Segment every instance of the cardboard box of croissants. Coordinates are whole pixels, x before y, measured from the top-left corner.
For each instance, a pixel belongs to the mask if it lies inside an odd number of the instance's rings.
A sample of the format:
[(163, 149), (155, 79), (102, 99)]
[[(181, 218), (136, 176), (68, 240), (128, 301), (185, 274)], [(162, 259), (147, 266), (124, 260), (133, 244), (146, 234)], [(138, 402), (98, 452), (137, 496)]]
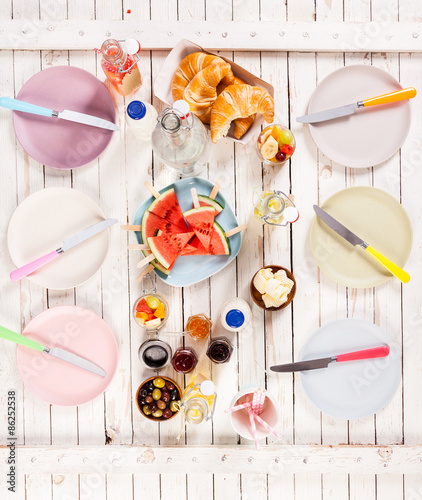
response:
[(204, 124), (208, 125), (211, 131), (211, 138), (214, 143), (226, 136), (236, 142), (246, 143), (256, 134), (260, 133), (260, 126), (264, 120), (268, 123), (274, 122), (274, 90), (272, 86), (228, 59), (206, 51), (199, 46), (187, 40), (182, 40), (171, 52), (167, 58), (154, 83), (154, 94), (161, 100), (170, 105), (177, 100), (183, 99), (188, 102), (191, 110)]

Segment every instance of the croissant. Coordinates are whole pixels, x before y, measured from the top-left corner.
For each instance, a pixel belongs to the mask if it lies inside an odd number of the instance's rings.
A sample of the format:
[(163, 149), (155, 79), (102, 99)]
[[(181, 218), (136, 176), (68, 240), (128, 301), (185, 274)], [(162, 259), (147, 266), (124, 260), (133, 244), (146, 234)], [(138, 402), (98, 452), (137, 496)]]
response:
[[(183, 95), (186, 87), (196, 74), (211, 64), (218, 62), (224, 62), (223, 58), (202, 52), (195, 52), (185, 57), (180, 63), (172, 79), (171, 86), (172, 94), (174, 101), (181, 99), (183, 99)], [(231, 84), (233, 80), (229, 77), (225, 77), (223, 81), (227, 85)]]
[(189, 83), (185, 89), (183, 99), (189, 103), (191, 111), (204, 123), (210, 123), (211, 108), (217, 97), (217, 86), (223, 78), (231, 78), (233, 81), (233, 76), (230, 64), (220, 60), (206, 67), (195, 75), (193, 79)]
[[(245, 118), (239, 118), (234, 121), (235, 125), (233, 134), (236, 139), (240, 139), (249, 129), (253, 123), (256, 117), (256, 113)], [(220, 83), (217, 88), (217, 94), (219, 95), (228, 86), (224, 83)], [(233, 84), (248, 84), (238, 77), (234, 76)]]
[(210, 126), (211, 124), (211, 140), (215, 143), (222, 137), (227, 135), (229, 129), (232, 121), (239, 118), (245, 118), (256, 113), (261, 113), (268, 124), (274, 121), (274, 102), (272, 97), (265, 89), (256, 86), (242, 85), (230, 85), (218, 96), (212, 108)]

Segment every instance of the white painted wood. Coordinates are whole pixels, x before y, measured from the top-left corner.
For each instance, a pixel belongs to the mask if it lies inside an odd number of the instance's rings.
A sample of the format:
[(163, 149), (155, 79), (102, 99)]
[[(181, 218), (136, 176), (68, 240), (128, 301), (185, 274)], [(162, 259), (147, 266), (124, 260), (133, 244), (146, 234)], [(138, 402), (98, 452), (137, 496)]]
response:
[[(213, 318), (213, 336), (228, 335), (235, 347), (231, 364), (216, 366), (203, 357), (199, 369), (216, 382), (219, 398), (214, 423), (187, 429), (179, 444), (175, 439), (180, 429), (180, 418), (159, 426), (145, 420), (136, 408), (135, 390), (151, 373), (140, 365), (136, 353), (146, 335), (130, 318), (130, 307), (143, 290), (135, 280), (137, 256), (127, 251), (126, 244), (136, 242), (133, 235), (114, 231), (111, 251), (103, 268), (89, 283), (66, 293), (47, 292), (24, 281), (12, 287), (7, 278), (11, 263), (3, 237), (2, 324), (18, 329), (47, 307), (76, 303), (103, 315), (119, 339), (120, 359), (118, 375), (105, 396), (71, 411), (44, 404), (23, 388), (13, 363), (15, 347), (2, 342), (1, 372), (3, 385), (14, 384), (20, 392), (19, 441), (27, 446), (44, 445), (29, 459), (29, 448), (20, 449), (22, 478), (18, 498), (43, 498), (130, 498), (150, 494), (154, 498), (297, 498), (363, 498), (392, 499), (421, 498), (420, 477), (402, 473), (420, 474), (420, 449), (392, 447), (394, 458), (388, 459), (384, 448), (338, 448), (338, 443), (421, 444), (420, 353), (418, 284), (420, 280), (419, 227), (421, 208), (417, 191), (420, 162), (420, 115), (413, 112), (411, 132), (401, 152), (378, 168), (357, 171), (333, 164), (316, 149), (305, 127), (294, 124), (294, 117), (304, 112), (311, 92), (322, 78), (345, 64), (368, 63), (388, 71), (404, 84), (422, 88), (419, 53), (421, 49), (420, 17), (410, 0), (400, 0), (400, 16), (394, 4), (385, 0), (310, 1), (268, 2), (218, 0), (210, 2), (156, 0), (149, 2), (75, 0), (67, 2), (13, 0), (13, 5), (0, 5), (0, 47), (16, 50), (0, 52), (2, 67), (14, 67), (14, 75), (3, 72), (0, 81), (1, 95), (15, 95), (27, 79), (43, 68), (61, 63), (82, 67), (104, 80), (98, 57), (91, 49), (109, 36), (140, 38), (143, 48), (140, 64), (144, 85), (136, 96), (117, 100), (121, 132), (100, 159), (71, 173), (44, 168), (28, 157), (14, 138), (9, 112), (1, 110), (1, 149), (8, 167), (2, 167), (2, 209), (0, 217), (4, 235), (12, 211), (25, 197), (44, 187), (64, 185), (85, 192), (123, 223), (131, 223), (138, 204), (148, 196), (142, 182), (149, 179), (158, 189), (174, 180), (172, 172), (154, 159), (149, 146), (141, 145), (124, 125), (124, 108), (132, 98), (142, 98), (162, 110), (162, 104), (152, 97), (152, 82), (172, 46), (183, 36), (211, 49), (243, 50), (223, 53), (274, 84), (277, 115), (282, 123), (290, 120), (299, 145), (291, 165), (278, 169), (261, 168), (250, 146), (236, 146), (225, 140), (212, 147), (208, 170), (201, 174), (212, 181), (223, 175), (222, 191), (242, 223), (252, 214), (252, 187), (292, 187), (302, 217), (292, 232), (292, 249), (289, 230), (249, 227), (239, 258), (221, 273), (198, 285), (181, 290), (157, 283), (158, 290), (168, 297), (172, 311), (167, 330), (181, 331), (190, 313), (205, 312)], [(270, 373), (267, 377), (262, 368), (297, 358), (305, 340), (320, 324), (349, 315), (376, 322), (403, 346), (404, 387), (377, 417), (348, 423), (322, 415), (305, 398), (299, 380)], [(413, 280), (402, 289), (393, 279), (376, 290), (356, 291), (337, 286), (317, 271), (307, 244), (311, 199), (321, 201), (343, 187), (354, 185), (374, 185), (401, 199), (411, 218), (416, 240), (408, 265)], [(228, 334), (218, 326), (218, 313), (224, 301), (238, 294), (250, 301), (248, 286), (253, 272), (263, 264), (280, 263), (289, 267), (291, 259), (300, 290), (291, 309), (265, 315), (254, 306), (254, 333)], [(260, 454), (240, 443), (223, 411), (239, 387), (248, 382), (259, 382), (278, 398), (282, 411), (278, 428), (287, 447), (265, 448)], [(145, 448), (125, 448), (131, 444), (152, 446), (155, 462), (145, 467)], [(51, 458), (49, 445), (65, 446), (65, 456)], [(181, 344), (181, 338), (163, 336), (175, 349)], [(4, 420), (5, 398), (0, 393), (0, 422)], [(183, 385), (185, 380), (169, 369), (164, 372)], [(112, 442), (122, 447), (104, 447), (106, 429)], [(188, 338), (184, 343), (201, 352), (203, 347)], [(412, 103), (412, 110), (418, 110), (419, 96)], [(117, 464), (128, 457), (128, 468)], [(321, 443), (335, 448), (308, 446)], [(152, 484), (147, 490), (143, 477)]]
[[(267, 446), (260, 451), (256, 451), (253, 445), (243, 446), (143, 446), (121, 445), (117, 446), (25, 446), (19, 448), (20, 464), (27, 474), (69, 474), (78, 473), (82, 467), (85, 473), (90, 474), (102, 471), (106, 474), (160, 473), (164, 470), (170, 474), (209, 472), (228, 474), (246, 474), (250, 475), (272, 473), (274, 464), (282, 464), (283, 468), (282, 473), (318, 474), (322, 472), (327, 473), (347, 473), (359, 475), (384, 474), (400, 474), (405, 471), (409, 474), (422, 474), (422, 445), (413, 446), (399, 445), (386, 446), (370, 445), (364, 446), (342, 445), (330, 446), (318, 445), (289, 445)], [(4, 462), (8, 452), (5, 446), (0, 446), (0, 461)], [(31, 460), (42, 454), (43, 460)]]
[[(102, 7), (97, 7), (97, 20), (60, 21), (31, 19), (17, 20), (2, 19), (0, 26), (0, 49), (20, 48), (24, 50), (36, 47), (45, 50), (57, 49), (89, 50), (110, 34), (113, 38), (139, 37), (145, 50), (159, 50), (170, 49), (179, 41), (185, 38), (214, 50), (225, 50), (229, 47), (235, 50), (254, 51), (258, 47), (263, 51), (283, 50), (281, 51), (320, 52), (420, 52), (422, 48), (421, 40), (422, 32), (420, 25), (416, 22), (387, 22), (383, 21), (367, 22), (313, 22), (313, 2), (308, 2), (312, 10), (308, 13), (306, 21), (296, 22), (291, 18), (286, 22), (241, 21), (235, 18), (235, 22), (198, 21), (192, 22), (175, 22), (170, 19), (157, 20), (155, 13), (160, 12), (161, 1), (153, 1), (151, 5), (152, 21), (145, 21), (140, 25), (126, 14), (124, 22), (120, 20), (122, 7), (115, 6), (109, 13), (109, 20), (105, 19), (103, 12), (108, 12)], [(350, 9), (351, 12), (359, 12), (359, 7)], [(176, 11), (176, 3), (170, 9)]]

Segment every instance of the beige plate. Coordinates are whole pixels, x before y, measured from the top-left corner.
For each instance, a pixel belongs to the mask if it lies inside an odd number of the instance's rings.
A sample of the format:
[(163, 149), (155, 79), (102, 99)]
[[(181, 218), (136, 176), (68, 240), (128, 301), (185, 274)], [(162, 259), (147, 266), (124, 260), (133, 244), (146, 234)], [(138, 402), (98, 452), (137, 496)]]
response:
[[(47, 188), (33, 194), (24, 200), (17, 208), (10, 219), (7, 236), (9, 252), (15, 265), (19, 267), (62, 246), (64, 240), (76, 234), (86, 228), (105, 219), (105, 215), (99, 206), (85, 194), (73, 189), (65, 188)], [(86, 241), (78, 245), (61, 255), (56, 259), (28, 276), (27, 279), (42, 287), (56, 289), (66, 289), (75, 287), (83, 283), (93, 276), (100, 268), (106, 256), (108, 250), (110, 234), (110, 230), (104, 230)]]
[[(408, 216), (403, 207), (389, 194), (381, 190), (370, 187), (353, 187), (338, 192), (326, 200), (321, 207), (354, 233), (398, 265), (402, 267), (407, 260), (412, 246), (412, 227)], [(339, 284), (355, 288), (365, 288), (377, 286), (387, 281), (393, 276), (372, 257), (359, 246), (354, 247), (315, 216), (310, 232), (310, 242), (313, 255), (318, 265), (324, 273)]]
[[(310, 124), (310, 132), (315, 142), (324, 154), (334, 161), (349, 167), (364, 168), (381, 163), (393, 155), (403, 144), (409, 131), (411, 119), (410, 112), (410, 106), (408, 100), (394, 103), (375, 106), (358, 110), (353, 115), (314, 124)], [(401, 89), (401, 85), (388, 73), (378, 68), (365, 65), (352, 65), (340, 69), (332, 73), (321, 82), (310, 99), (308, 113), (312, 113), (353, 103), (365, 99)]]

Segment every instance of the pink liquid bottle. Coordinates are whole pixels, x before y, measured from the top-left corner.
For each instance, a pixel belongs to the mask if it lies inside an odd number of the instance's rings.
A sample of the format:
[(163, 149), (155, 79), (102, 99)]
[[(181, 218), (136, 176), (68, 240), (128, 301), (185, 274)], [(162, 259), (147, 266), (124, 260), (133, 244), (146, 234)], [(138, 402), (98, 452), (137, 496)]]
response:
[(112, 39), (108, 39), (103, 42), (101, 49), (102, 58), (101, 65), (104, 72), (108, 79), (120, 95), (125, 96), (129, 95), (137, 91), (142, 86), (142, 78), (137, 63), (139, 60), (138, 52), (140, 51), (140, 45), (138, 41), (134, 39), (128, 39), (122, 45), (119, 41)]

